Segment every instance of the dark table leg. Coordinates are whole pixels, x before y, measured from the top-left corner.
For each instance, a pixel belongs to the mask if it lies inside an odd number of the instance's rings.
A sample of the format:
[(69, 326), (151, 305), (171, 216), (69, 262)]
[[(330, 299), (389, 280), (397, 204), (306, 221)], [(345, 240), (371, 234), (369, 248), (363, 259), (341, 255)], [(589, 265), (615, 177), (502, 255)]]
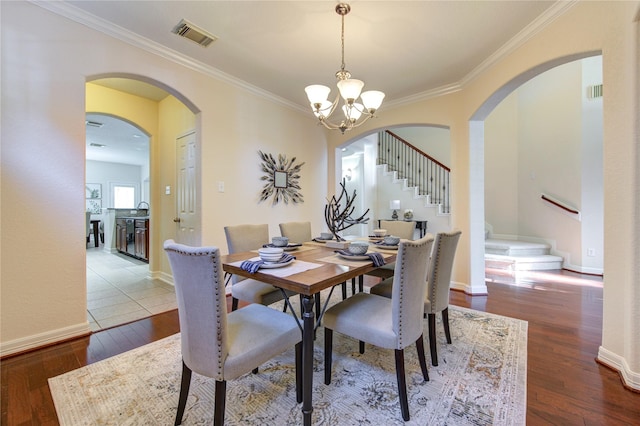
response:
[(99, 222), (97, 221), (93, 222), (92, 221), (94, 238), (94, 243), (95, 247), (99, 247)]
[(304, 426), (311, 426), (312, 422), (312, 414), (313, 410), (312, 401), (313, 371), (314, 328), (315, 326), (315, 319), (313, 311), (314, 301), (313, 296), (303, 295), (302, 300), (303, 314), (302, 312), (303, 326), (302, 349), (302, 396), (303, 400), (302, 409)]

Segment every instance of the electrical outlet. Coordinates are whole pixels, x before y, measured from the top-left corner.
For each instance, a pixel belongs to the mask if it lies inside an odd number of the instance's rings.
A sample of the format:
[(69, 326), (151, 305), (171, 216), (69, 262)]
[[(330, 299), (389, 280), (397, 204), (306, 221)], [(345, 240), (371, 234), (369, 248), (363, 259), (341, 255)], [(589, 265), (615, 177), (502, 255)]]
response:
[(171, 193), (171, 188), (168, 184), (165, 188), (165, 193), (166, 195), (170, 195)]
[(587, 256), (592, 257), (593, 257), (597, 254), (595, 254), (595, 249), (593, 248), (588, 248), (587, 252)]
[(218, 192), (222, 193), (225, 192), (225, 188), (224, 181), (218, 181)]

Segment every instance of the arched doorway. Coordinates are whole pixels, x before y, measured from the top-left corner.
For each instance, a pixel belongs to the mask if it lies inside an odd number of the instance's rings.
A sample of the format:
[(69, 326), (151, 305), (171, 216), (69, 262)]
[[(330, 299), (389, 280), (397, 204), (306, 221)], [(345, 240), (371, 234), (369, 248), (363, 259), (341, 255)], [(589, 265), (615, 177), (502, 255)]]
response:
[[(96, 320), (92, 327), (99, 329), (142, 318), (171, 309), (175, 309), (175, 297), (171, 283), (163, 281), (161, 241), (174, 237), (175, 231), (172, 220), (175, 215), (175, 185), (176, 173), (174, 165), (176, 138), (187, 131), (198, 133), (195, 107), (174, 90), (154, 81), (136, 75), (99, 75), (86, 83), (86, 112), (104, 114), (120, 118), (136, 127), (149, 137), (148, 166), (141, 174), (139, 188), (135, 197), (136, 206), (145, 209), (147, 205), (148, 265), (132, 257), (126, 259), (134, 264), (120, 270), (113, 280), (117, 281), (116, 290), (108, 288), (113, 294), (100, 300), (88, 301), (88, 310), (101, 309), (105, 315), (101, 319), (89, 317)], [(107, 252), (117, 252), (114, 243), (115, 215), (123, 212), (113, 210), (104, 230), (111, 234), (105, 241), (110, 240), (111, 244), (105, 248)], [(117, 183), (118, 179), (114, 177), (112, 182)], [(141, 206), (137, 206), (141, 202), (146, 202)]]

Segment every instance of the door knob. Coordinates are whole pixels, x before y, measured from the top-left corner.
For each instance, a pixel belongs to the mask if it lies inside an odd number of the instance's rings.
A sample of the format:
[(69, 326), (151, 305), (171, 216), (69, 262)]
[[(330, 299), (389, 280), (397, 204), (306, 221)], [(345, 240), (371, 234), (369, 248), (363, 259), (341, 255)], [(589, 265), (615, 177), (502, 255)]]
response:
[(173, 219), (173, 222), (178, 223), (182, 222), (180, 221), (182, 220), (178, 217), (177, 217)]

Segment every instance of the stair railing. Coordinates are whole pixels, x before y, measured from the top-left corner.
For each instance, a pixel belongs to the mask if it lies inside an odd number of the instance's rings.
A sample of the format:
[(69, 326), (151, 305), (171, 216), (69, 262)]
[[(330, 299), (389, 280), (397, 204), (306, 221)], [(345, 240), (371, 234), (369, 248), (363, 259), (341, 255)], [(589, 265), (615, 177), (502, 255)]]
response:
[(450, 213), (450, 168), (449, 168), (389, 130), (378, 133), (378, 153), (377, 164), (387, 164), (390, 171), (396, 171), (399, 179), (407, 179), (407, 185), (411, 187), (417, 187), (420, 195), (430, 195), (431, 204), (440, 204), (442, 213)]

